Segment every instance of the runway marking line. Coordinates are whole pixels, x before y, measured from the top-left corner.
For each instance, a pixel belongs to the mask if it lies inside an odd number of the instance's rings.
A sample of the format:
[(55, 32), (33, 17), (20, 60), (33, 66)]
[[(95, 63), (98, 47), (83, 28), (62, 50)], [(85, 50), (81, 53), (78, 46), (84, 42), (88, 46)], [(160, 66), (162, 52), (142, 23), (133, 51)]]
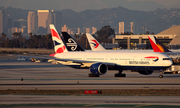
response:
[(87, 105), (83, 105), (86, 107), (99, 105), (100, 104), (89, 104)]
[[(121, 80), (116, 78), (115, 79), (109, 78), (111, 79), (106, 78), (108, 79), (23, 79), (26, 80)], [(21, 80), (19, 79), (0, 79), (1, 80)]]
[[(29, 108), (38, 107), (46, 107), (44, 108), (49, 107), (90, 107), (92, 106), (87, 106), (87, 104), (64, 104), (65, 103), (59, 104), (43, 104), (39, 103), (41, 104), (1, 104), (0, 107), (6, 107), (4, 108), (9, 107), (31, 107)], [(124, 107), (122, 108), (126, 107), (131, 108), (138, 106), (139, 105), (129, 104), (88, 104), (89, 105), (93, 105), (93, 107)], [(175, 105), (150, 105), (146, 107), (159, 108), (165, 108), (163, 107), (172, 108), (179, 108), (179, 106)]]
[(136, 106), (133, 107), (140, 107), (149, 106), (151, 105), (138, 105)]

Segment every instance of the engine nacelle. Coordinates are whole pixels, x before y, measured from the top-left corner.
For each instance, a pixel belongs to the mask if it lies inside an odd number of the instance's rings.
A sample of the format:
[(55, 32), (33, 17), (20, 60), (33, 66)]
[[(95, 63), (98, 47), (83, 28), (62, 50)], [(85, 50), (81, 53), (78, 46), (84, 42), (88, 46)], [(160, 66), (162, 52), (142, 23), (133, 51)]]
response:
[(138, 73), (145, 75), (149, 75), (153, 73), (155, 71), (149, 70), (141, 70), (143, 71), (138, 71)]
[(107, 72), (108, 68), (106, 64), (98, 63), (94, 63), (96, 64), (92, 64), (90, 67), (90, 70), (92, 74), (99, 75), (105, 74)]

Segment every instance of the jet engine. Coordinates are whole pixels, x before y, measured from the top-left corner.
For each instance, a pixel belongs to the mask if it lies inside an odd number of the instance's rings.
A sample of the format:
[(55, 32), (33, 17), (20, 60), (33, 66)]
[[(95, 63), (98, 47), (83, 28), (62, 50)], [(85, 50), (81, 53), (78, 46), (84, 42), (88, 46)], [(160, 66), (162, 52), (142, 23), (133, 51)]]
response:
[(151, 70), (142, 70), (140, 71), (137, 72), (144, 75), (149, 75), (153, 73), (153, 71)]
[(107, 65), (106, 64), (98, 63), (94, 63), (96, 64), (93, 64), (90, 66), (90, 70), (92, 74), (97, 75), (102, 75), (106, 73), (108, 69)]

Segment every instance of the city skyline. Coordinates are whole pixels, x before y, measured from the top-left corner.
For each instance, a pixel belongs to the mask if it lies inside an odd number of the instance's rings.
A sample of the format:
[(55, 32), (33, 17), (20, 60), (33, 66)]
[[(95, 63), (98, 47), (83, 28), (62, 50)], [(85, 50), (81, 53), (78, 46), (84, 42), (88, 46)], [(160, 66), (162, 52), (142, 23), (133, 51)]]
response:
[[(11, 20), (14, 18), (8, 18), (5, 10), (0, 10), (0, 32), (3, 33), (8, 34), (12, 34), (16, 32), (20, 32), (24, 34), (30, 34), (28, 33), (37, 34), (44, 33), (42, 34), (50, 33), (49, 26), (49, 24), (53, 24), (56, 25), (59, 32), (63, 31), (64, 32), (68, 32), (68, 33), (73, 35), (74, 34), (87, 33), (91, 33), (93, 34), (97, 32), (97, 28), (94, 27), (90, 28), (82, 27), (84, 28), (68, 28), (66, 25), (66, 23), (63, 27), (62, 24), (61, 20), (62, 14), (60, 11), (48, 10), (43, 10), (29, 11), (27, 16), (27, 20), (22, 19), (14, 20), (16, 21)], [(27, 26), (23, 26), (24, 23), (26, 23)], [(26, 29), (28, 30), (25, 30)]]
[[(167, 27), (160, 27), (162, 31), (163, 30), (172, 26), (175, 26), (179, 24), (179, 20), (176, 18), (178, 18), (180, 14), (179, 9), (162, 9), (156, 10), (152, 12), (132, 11), (129, 10), (122, 7), (117, 7), (119, 8), (113, 8), (100, 10), (96, 11), (97, 10), (91, 10), (78, 13), (75, 12), (71, 10), (66, 10), (58, 11), (63, 15), (59, 14), (64, 18), (57, 18), (57, 13), (55, 16), (54, 10), (47, 10), (49, 14), (47, 14), (44, 18), (46, 17), (46, 20), (44, 21), (45, 27), (40, 26), (46, 31), (41, 32), (42, 34), (47, 33), (48, 33), (48, 24), (59, 21), (57, 25), (55, 24), (56, 27), (59, 26), (60, 30), (57, 31), (61, 31), (61, 27), (66, 24), (69, 28), (68, 32), (72, 34), (75, 33), (79, 33), (78, 31), (78, 27), (81, 33), (84, 33), (86, 29), (83, 28), (92, 28), (91, 32), (93, 30), (92, 26), (93, 27), (98, 29), (99, 31), (103, 26), (108, 25), (110, 25), (112, 29), (115, 29), (117, 34), (118, 32), (118, 22), (124, 22), (124, 30), (127, 34), (129, 31), (129, 33), (133, 31), (134, 34), (139, 34), (146, 33), (144, 32), (148, 31), (151, 33), (159, 33), (160, 30), (155, 32), (153, 28), (155, 28), (150, 22), (152, 22), (156, 18), (155, 22), (157, 22), (159, 18), (160, 19), (164, 19), (163, 22), (167, 20), (171, 21), (172, 17), (173, 17), (177, 20), (172, 20), (173, 21), (165, 26)], [(27, 15), (30, 10), (24, 10), (16, 8), (8, 7), (9, 8), (1, 7), (2, 10), (7, 11), (8, 19), (8, 33), (10, 33), (9, 27), (10, 28), (15, 27), (10, 31), (14, 32), (18, 32), (22, 31), (24, 32), (29, 32), (25, 30), (27, 27), (27, 21), (28, 23)], [(160, 21), (160, 24), (156, 25), (157, 23), (154, 24), (157, 26), (162, 25)], [(133, 22), (133, 28), (130, 23), (131, 22)], [(145, 25), (146, 29), (142, 29)], [(48, 18), (50, 20), (47, 20), (47, 16)], [(38, 33), (40, 34), (39, 30)], [(157, 15), (155, 14), (158, 13)], [(38, 18), (41, 19), (43, 18)], [(19, 27), (21, 26), (22, 28)]]
[[(59, 25), (59, 23), (58, 24), (56, 23), (57, 19), (61, 19), (61, 17), (55, 17), (59, 15), (61, 16), (62, 13), (61, 12), (59, 13), (58, 14), (53, 10), (37, 10), (35, 11), (29, 11), (27, 18), (27, 26), (28, 27), (22, 26), (22, 29), (19, 24), (19, 27), (15, 27), (15, 26), (11, 28), (11, 34), (15, 32), (20, 32), (24, 33), (25, 29), (27, 28), (27, 34), (31, 33), (35, 34), (46, 33), (50, 33), (48, 24), (52, 24)], [(61, 28), (57, 31), (62, 32), (60, 31), (67, 32), (72, 35), (75, 34), (86, 33), (90, 33), (95, 34), (97, 32), (97, 28), (95, 27), (90, 27), (92, 28), (87, 27), (79, 28), (81, 27), (73, 28), (67, 28), (69, 27), (65, 24), (64, 26), (58, 26)], [(125, 26), (126, 26), (127, 32), (135, 33), (138, 31), (134, 29), (137, 28), (134, 23), (135, 22), (129, 22), (129, 24), (125, 24), (125, 22), (119, 22), (118, 21), (119, 25), (118, 29), (119, 27), (118, 33), (120, 34), (124, 34), (125, 30)], [(14, 22), (21, 24), (20, 23), (20, 21), (25, 21), (22, 19), (20, 20)], [(130, 27), (128, 31), (127, 27)], [(59, 22), (62, 23), (61, 20)]]

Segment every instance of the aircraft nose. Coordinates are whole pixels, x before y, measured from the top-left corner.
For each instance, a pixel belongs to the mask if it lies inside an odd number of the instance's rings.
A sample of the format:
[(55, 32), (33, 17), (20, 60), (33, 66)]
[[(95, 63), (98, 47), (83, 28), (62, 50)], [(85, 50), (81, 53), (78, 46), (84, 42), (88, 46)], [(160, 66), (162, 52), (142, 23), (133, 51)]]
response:
[(172, 60), (167, 60), (164, 62), (166, 66), (171, 66), (173, 64)]

